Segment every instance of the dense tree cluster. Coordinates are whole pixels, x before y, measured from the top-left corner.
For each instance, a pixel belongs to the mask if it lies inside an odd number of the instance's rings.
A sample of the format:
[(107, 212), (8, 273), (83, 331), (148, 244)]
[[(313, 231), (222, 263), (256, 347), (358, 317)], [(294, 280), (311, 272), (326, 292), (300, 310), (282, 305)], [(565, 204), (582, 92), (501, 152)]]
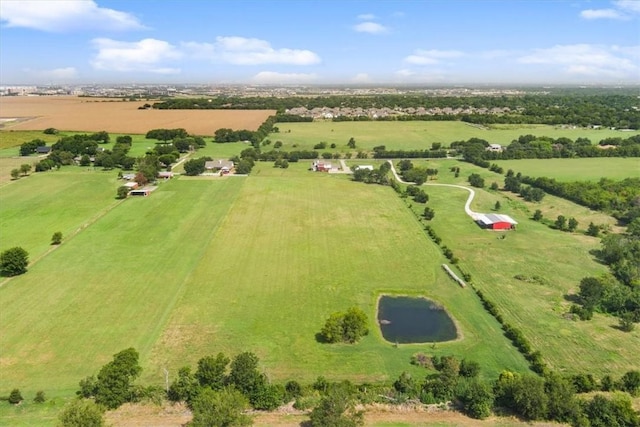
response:
[(139, 365), (138, 360), (139, 356), (137, 351), (131, 347), (114, 355), (113, 360), (102, 367), (96, 376), (90, 376), (80, 381), (80, 390), (76, 392), (80, 397), (87, 398), (94, 398), (96, 403), (110, 409), (115, 409), (127, 402), (131, 402), (136, 400), (136, 394), (133, 382), (140, 374), (142, 369)]
[(0, 255), (0, 274), (4, 276), (14, 276), (23, 274), (27, 271), (28, 261), (28, 252), (21, 247), (14, 247), (3, 251)]
[(363, 337), (368, 334), (368, 319), (365, 313), (357, 307), (351, 307), (345, 312), (337, 312), (330, 315), (320, 333), (322, 341), (329, 343), (345, 342), (353, 344)]
[(529, 134), (520, 136), (501, 150), (488, 150), (489, 142), (479, 138), (471, 138), (466, 141), (455, 141), (450, 144), (451, 148), (461, 151), (464, 160), (478, 164), (480, 160), (487, 161), (494, 160), (562, 158), (585, 157), (640, 157), (640, 136), (636, 135), (625, 138), (619, 137), (602, 139), (597, 145), (587, 138), (578, 138), (574, 141), (566, 137), (554, 138), (543, 136), (537, 136)]
[(154, 129), (147, 132), (145, 136), (146, 139), (155, 139), (166, 142), (166, 141), (173, 140), (180, 138), (184, 138), (188, 136), (188, 134), (186, 130), (182, 128), (176, 128), (174, 129)]
[(390, 185), (391, 181), (389, 177), (389, 173), (391, 166), (385, 162), (377, 169), (371, 170), (370, 169), (354, 167), (353, 174), (353, 181), (368, 183), (384, 185)]
[(34, 139), (32, 140), (21, 144), (19, 152), (21, 156), (28, 156), (36, 152), (38, 147), (42, 147), (46, 146), (46, 142), (40, 139)]

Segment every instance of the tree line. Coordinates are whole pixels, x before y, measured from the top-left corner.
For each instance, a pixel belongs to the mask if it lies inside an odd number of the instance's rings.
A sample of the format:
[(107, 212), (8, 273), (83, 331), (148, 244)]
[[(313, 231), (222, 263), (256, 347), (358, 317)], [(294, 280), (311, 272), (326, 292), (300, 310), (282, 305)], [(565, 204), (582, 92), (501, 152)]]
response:
[[(194, 371), (189, 364), (180, 368), (176, 377), (163, 388), (155, 386), (141, 386), (135, 382), (142, 372), (136, 349), (130, 348), (118, 353), (95, 374), (80, 381), (76, 399), (68, 404), (59, 415), (61, 426), (91, 425), (104, 426), (104, 410), (117, 408), (128, 402), (157, 401), (185, 402), (191, 410), (194, 418), (187, 424), (192, 427), (218, 425), (238, 426), (251, 424), (250, 409), (273, 410), (292, 401), (295, 409), (310, 409), (310, 426), (363, 426), (363, 413), (355, 409), (357, 404), (364, 405), (378, 403), (402, 405), (409, 402), (427, 404), (451, 402), (455, 408), (474, 418), (483, 419), (495, 413), (516, 415), (525, 420), (547, 420), (568, 423), (574, 426), (639, 426), (640, 418), (633, 408), (629, 396), (640, 396), (640, 371), (630, 370), (616, 380), (608, 375), (598, 382), (589, 374), (565, 375), (549, 372), (541, 376), (504, 371), (494, 381), (482, 376), (480, 366), (476, 361), (452, 356), (431, 356), (419, 352), (412, 356), (411, 363), (425, 368), (425, 375), (415, 378), (405, 371), (393, 382), (355, 384), (347, 380), (332, 383), (321, 375), (311, 384), (302, 384), (295, 380), (273, 384), (260, 369), (259, 358), (252, 352), (241, 352), (232, 359), (222, 353), (200, 357)], [(8, 399), (18, 404), (22, 398), (19, 389), (14, 389)], [(584, 397), (579, 394), (600, 391), (608, 393)], [(38, 392), (43, 400), (45, 392)]]
[[(360, 108), (364, 109), (379, 108), (445, 108), (478, 109), (503, 108), (508, 109), (508, 114), (464, 113), (456, 116), (443, 115), (439, 117), (428, 115), (419, 116), (403, 115), (391, 118), (382, 118), (378, 120), (410, 120), (416, 118), (422, 120), (448, 120), (455, 119), (477, 124), (490, 124), (494, 123), (517, 124), (529, 123), (554, 125), (565, 124), (580, 126), (598, 125), (608, 127), (640, 129), (640, 113), (636, 109), (636, 96), (620, 91), (610, 91), (606, 93), (591, 92), (580, 95), (576, 93), (529, 94), (512, 96), (434, 96), (414, 94), (357, 96), (277, 97), (239, 97), (223, 96), (195, 99), (168, 99), (153, 104), (154, 109), (262, 109), (277, 110), (279, 114), (285, 114), (286, 110), (302, 106), (310, 110), (314, 108)], [(336, 120), (371, 120), (367, 115), (351, 118), (336, 118)], [(289, 113), (286, 121), (292, 121)]]

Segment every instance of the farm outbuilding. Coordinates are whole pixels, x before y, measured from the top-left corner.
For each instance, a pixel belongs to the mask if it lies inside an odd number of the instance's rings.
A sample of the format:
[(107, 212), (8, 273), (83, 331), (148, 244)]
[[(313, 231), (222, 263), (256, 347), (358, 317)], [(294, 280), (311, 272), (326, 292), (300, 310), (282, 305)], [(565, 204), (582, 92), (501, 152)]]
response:
[(151, 190), (149, 189), (144, 188), (142, 189), (135, 189), (129, 192), (129, 195), (132, 196), (148, 196), (151, 192)]
[(208, 171), (220, 171), (224, 174), (229, 174), (234, 167), (234, 162), (232, 161), (221, 159), (210, 161), (205, 161), (205, 169)]
[(481, 227), (494, 230), (504, 230), (515, 229), (517, 223), (514, 219), (507, 215), (501, 214), (477, 214), (476, 220)]
[(319, 172), (329, 172), (332, 168), (332, 164), (317, 160), (312, 163), (312, 167), (310, 168), (314, 171)]

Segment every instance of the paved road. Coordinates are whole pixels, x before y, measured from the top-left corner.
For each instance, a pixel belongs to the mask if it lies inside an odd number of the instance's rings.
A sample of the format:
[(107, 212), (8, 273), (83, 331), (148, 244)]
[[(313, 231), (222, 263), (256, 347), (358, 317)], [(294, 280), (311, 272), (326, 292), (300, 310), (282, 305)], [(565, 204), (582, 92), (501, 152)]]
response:
[[(470, 193), (468, 197), (464, 207), (465, 213), (471, 217), (475, 222), (480, 214), (471, 210), (470, 206), (475, 196), (475, 191), (471, 188), (459, 185), (450, 184), (430, 183), (428, 182), (422, 185), (433, 186), (437, 186), (452, 187), (462, 189), (467, 191)], [(391, 170), (396, 180), (402, 183), (411, 185), (413, 183), (406, 182), (401, 179), (397, 173), (393, 164), (391, 160), (388, 160), (388, 162), (391, 166)]]

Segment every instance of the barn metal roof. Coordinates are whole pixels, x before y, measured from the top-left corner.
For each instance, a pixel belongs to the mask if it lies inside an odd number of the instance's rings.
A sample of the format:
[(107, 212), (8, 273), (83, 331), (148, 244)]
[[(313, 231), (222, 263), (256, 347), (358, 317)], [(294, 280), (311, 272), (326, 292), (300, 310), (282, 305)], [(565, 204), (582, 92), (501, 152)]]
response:
[(485, 225), (489, 225), (500, 222), (505, 222), (516, 225), (517, 223), (515, 220), (509, 216), (504, 214), (495, 214), (492, 213), (488, 214), (477, 214), (477, 221), (481, 222)]

